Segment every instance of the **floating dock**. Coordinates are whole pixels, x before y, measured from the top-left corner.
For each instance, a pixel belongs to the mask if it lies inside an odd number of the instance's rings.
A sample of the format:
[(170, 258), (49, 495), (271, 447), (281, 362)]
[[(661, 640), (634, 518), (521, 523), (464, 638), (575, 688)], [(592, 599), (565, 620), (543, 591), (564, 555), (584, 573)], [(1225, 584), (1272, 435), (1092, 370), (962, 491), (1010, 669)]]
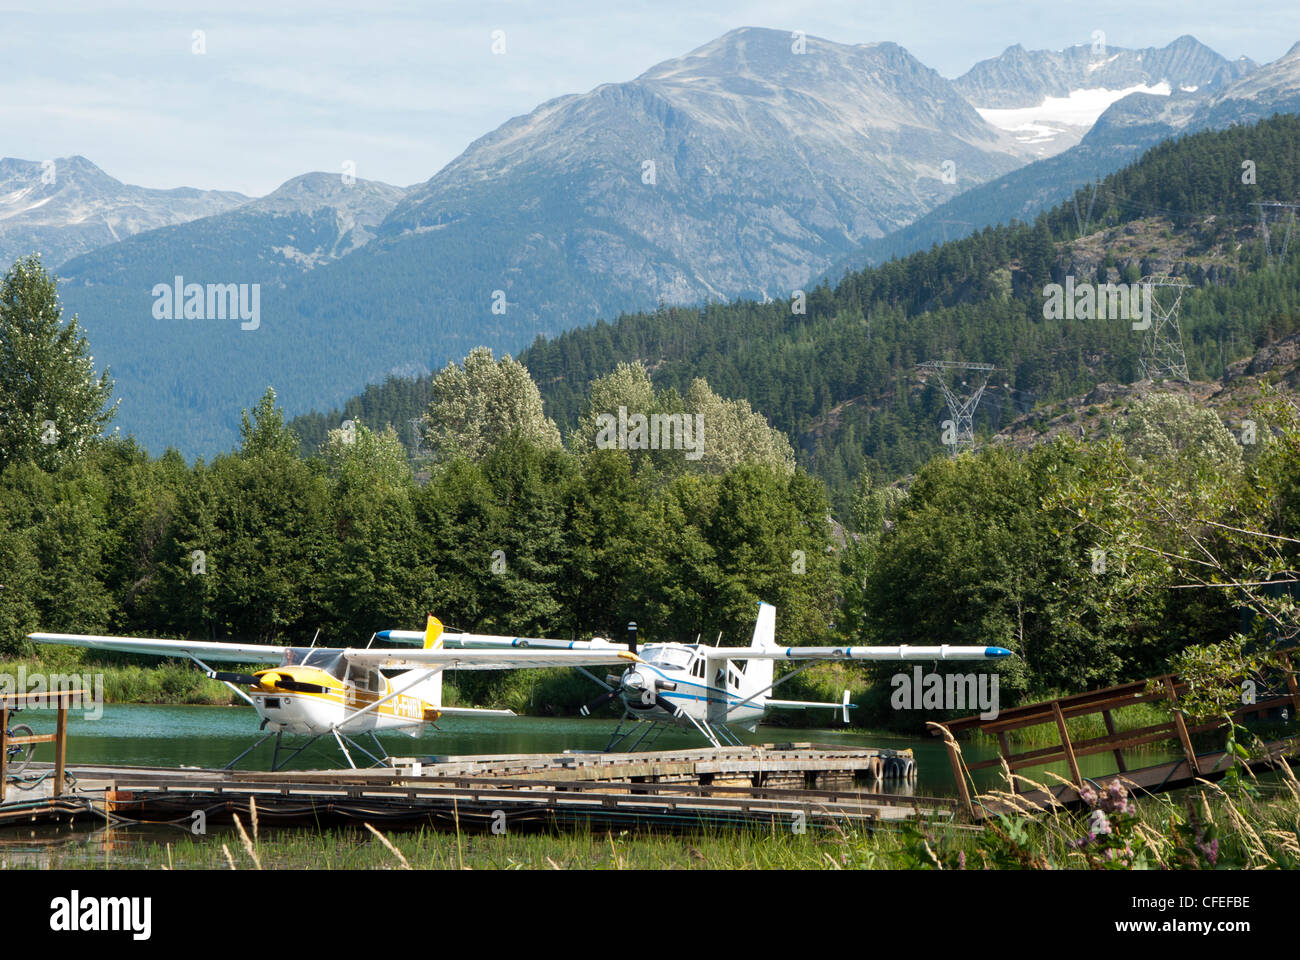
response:
[[(389, 759), (389, 766), (359, 770), (261, 771), (82, 765), (69, 766), (70, 784), (62, 797), (51, 796), (49, 777), (32, 791), (11, 789), (9, 801), (0, 806), (0, 825), (85, 820), (114, 823), (189, 823), (200, 810), (208, 823), (257, 815), (261, 823), (322, 825), (371, 824), (501, 832), (575, 826), (683, 829), (744, 826), (792, 830), (831, 829), (913, 819), (951, 819), (957, 810), (955, 800), (907, 795), (916, 771), (909, 751), (825, 747), (805, 743), (622, 754), (567, 753)], [(888, 793), (870, 788), (897, 779), (904, 793)], [(31, 764), (28, 775), (42, 776), (50, 765)]]

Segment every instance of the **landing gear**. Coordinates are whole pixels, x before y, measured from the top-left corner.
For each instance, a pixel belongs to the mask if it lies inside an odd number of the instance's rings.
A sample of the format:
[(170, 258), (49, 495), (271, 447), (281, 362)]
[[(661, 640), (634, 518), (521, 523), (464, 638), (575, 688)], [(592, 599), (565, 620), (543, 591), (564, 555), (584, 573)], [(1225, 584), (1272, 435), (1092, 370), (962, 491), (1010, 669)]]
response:
[[(322, 733), (310, 736), (306, 742), (294, 749), (281, 761), (280, 756), (282, 749), (288, 749), (282, 746), (283, 730), (265, 735), (227, 764), (223, 769), (232, 770), (245, 757), (254, 751), (274, 735), (275, 743), (271, 767), (272, 773), (281, 770), (315, 742), (326, 735)], [(369, 732), (369, 736), (379, 755), (372, 753), (354, 740), (335, 729), (330, 730), (350, 769), (357, 769), (357, 765), (348, 749), (349, 745), (372, 761), (371, 766), (380, 767), (385, 766), (384, 759), (386, 752), (373, 732)]]
[[(628, 752), (634, 751), (645, 741), (647, 750), (655, 742), (670, 725), (659, 721), (636, 718), (628, 713), (624, 713), (606, 746), (604, 752), (613, 752), (644, 724), (644, 728), (639, 736), (631, 745), (626, 748)], [(630, 720), (631, 724), (624, 730), (624, 723)]]
[[(643, 745), (648, 750), (664, 731), (676, 724), (655, 720), (646, 720), (625, 712), (603, 752), (613, 752), (621, 747), (644, 724), (641, 734), (625, 750), (633, 752)], [(709, 742), (713, 747), (719, 749), (725, 746), (743, 746), (741, 739), (724, 724), (716, 722), (711, 724), (707, 721), (697, 720), (688, 713), (679, 710), (676, 716), (686, 718)], [(630, 720), (631, 724), (624, 731), (624, 724)]]

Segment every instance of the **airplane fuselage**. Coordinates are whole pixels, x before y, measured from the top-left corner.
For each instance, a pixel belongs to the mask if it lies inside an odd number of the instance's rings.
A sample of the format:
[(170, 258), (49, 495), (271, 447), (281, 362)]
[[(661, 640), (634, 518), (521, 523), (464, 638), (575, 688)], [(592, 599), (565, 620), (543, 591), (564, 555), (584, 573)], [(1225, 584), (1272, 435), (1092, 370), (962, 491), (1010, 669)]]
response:
[[(623, 674), (621, 695), (624, 705), (637, 718), (693, 726), (691, 720), (749, 727), (759, 722), (767, 712), (766, 695), (745, 684), (745, 672), (730, 661), (725, 661), (725, 666), (710, 665), (689, 646), (680, 644), (657, 644), (644, 646), (640, 652), (641, 661)], [(673, 708), (671, 713), (657, 697)]]
[(339, 679), (324, 669), (310, 666), (280, 666), (254, 673), (260, 682), (246, 691), (266, 728), (274, 732), (311, 735), (325, 734), (336, 728), (346, 734), (399, 730), (417, 735), (425, 724), (438, 720), (440, 712), (436, 705), (412, 694), (400, 693), (359, 715), (355, 712), (376, 703), (402, 687), (401, 675), (390, 679), (375, 671), (366, 687)]

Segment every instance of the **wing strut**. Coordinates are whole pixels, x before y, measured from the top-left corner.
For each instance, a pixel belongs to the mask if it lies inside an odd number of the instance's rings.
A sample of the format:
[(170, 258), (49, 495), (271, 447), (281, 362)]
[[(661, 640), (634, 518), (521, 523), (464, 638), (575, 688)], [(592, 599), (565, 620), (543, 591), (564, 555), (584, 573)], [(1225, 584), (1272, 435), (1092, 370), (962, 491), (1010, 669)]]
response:
[[(231, 690), (251, 705), (256, 707), (254, 701), (244, 692), (228, 681), (223, 680), (222, 682)], [(215, 677), (215, 672), (210, 667), (197, 657), (192, 654), (187, 654), (189, 658), (202, 668), (209, 677)]]

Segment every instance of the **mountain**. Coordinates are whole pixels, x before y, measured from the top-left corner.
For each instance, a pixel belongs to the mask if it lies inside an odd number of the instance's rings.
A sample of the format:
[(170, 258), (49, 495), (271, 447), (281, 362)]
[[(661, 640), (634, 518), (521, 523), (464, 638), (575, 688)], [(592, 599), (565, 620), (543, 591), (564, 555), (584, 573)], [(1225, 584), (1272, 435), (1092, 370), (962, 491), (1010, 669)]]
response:
[[(778, 31), (742, 28), (626, 83), (602, 85), (586, 95), (559, 98), (483, 137), (422, 187), (415, 188), (384, 225), (385, 241), (433, 231), (458, 233), (503, 218), (527, 237), (500, 265), (521, 270), (559, 250), (591, 290), (564, 312), (569, 316), (610, 311), (611, 301), (686, 302), (746, 295), (787, 296), (838, 249), (890, 231), (955, 192), (942, 178), (942, 163), (953, 160), (959, 184), (978, 182), (1019, 165), (1012, 146), (979, 118), (945, 80), (893, 43), (844, 46), (809, 36), (805, 54), (792, 54), (789, 34)], [(646, 163), (654, 163), (654, 183), (646, 183)]]
[(374, 238), (376, 229), (404, 195), (405, 189), (382, 183), (317, 172), (295, 177), (264, 197), (252, 200), (232, 210), (186, 223), (149, 231), (70, 260), (61, 269), (69, 292), (85, 286), (146, 290), (176, 273), (217, 282), (252, 282), (283, 285), (287, 280), (354, 252)]
[(998, 57), (983, 61), (953, 82), (987, 121), (1013, 135), (1040, 156), (1052, 156), (1078, 143), (1108, 106), (1135, 92), (1159, 96), (1221, 89), (1253, 71), (1256, 65), (1246, 58), (1231, 62), (1190, 36), (1184, 35), (1162, 48), (1127, 49), (1095, 45), (1077, 45), (1061, 51), (1028, 51), (1016, 44)]
[(1155, 137), (1163, 138), (1180, 133), (1224, 127), (1234, 123), (1253, 123), (1277, 113), (1300, 112), (1300, 43), (1296, 43), (1283, 56), (1224, 86), (1213, 86), (1164, 100), (1136, 96), (1120, 101), (1100, 117), (1095, 131), (1099, 142), (1117, 144), (1148, 141)]
[[(273, 383), (291, 413), (334, 403), (392, 372), (409, 373), (459, 359), (478, 343), (512, 351), (536, 337), (630, 309), (749, 296), (783, 298), (867, 238), (882, 236), (960, 190), (1018, 167), (1027, 159), (1013, 139), (985, 123), (950, 82), (893, 43), (842, 45), (809, 36), (801, 53), (786, 32), (745, 27), (624, 82), (549, 101), (481, 138), (424, 184), (411, 188), (360, 249), (331, 260), (320, 237), (275, 242), (270, 220), (233, 217), (193, 224), (70, 263), (64, 302), (81, 313), (98, 355), (112, 364), (123, 401), (118, 422), (151, 448), (174, 442), (187, 454), (209, 453), (235, 441), (239, 411)], [(150, 289), (176, 275), (201, 283), (261, 282), (261, 325), (243, 332), (228, 323), (152, 321)], [(297, 255), (318, 265), (313, 270), (291, 271), (285, 262)]]
[(1300, 113), (1300, 46), (1299, 42), (1280, 59), (1250, 70), (1231, 82), (1207, 84), (1195, 91), (1180, 90), (1167, 95), (1133, 93), (1108, 106), (1077, 146), (970, 189), (887, 237), (865, 242), (861, 249), (837, 262), (824, 276), (832, 282), (863, 265), (879, 263), (964, 236), (993, 224), (1032, 219), (1042, 211), (1083, 190), (1078, 212), (1080, 221), (1087, 221), (1090, 184), (1130, 163), (1151, 147), (1174, 136), (1256, 122), (1278, 113)]
[(127, 185), (109, 175), (84, 157), (74, 156), (45, 163), (11, 158), (0, 159), (0, 262), (6, 266), (22, 256), (39, 252), (48, 268), (57, 267), (75, 256), (154, 228), (186, 222), (230, 209), (249, 200), (245, 195), (228, 191), (205, 191), (189, 188), (163, 190)]

